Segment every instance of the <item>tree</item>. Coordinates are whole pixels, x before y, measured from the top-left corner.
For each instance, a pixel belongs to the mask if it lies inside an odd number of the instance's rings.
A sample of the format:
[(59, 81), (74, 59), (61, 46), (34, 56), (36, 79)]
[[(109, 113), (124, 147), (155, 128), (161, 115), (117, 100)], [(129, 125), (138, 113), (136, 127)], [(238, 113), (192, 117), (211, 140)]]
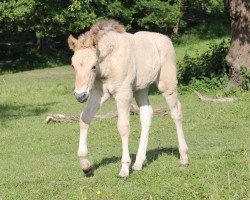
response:
[(242, 72), (241, 67), (247, 67), (247, 69), (250, 69), (250, 0), (224, 0), (225, 6), (226, 11), (228, 12), (228, 16), (230, 21), (231, 29), (231, 42), (229, 50), (226, 59), (227, 63), (230, 67), (231, 71), (231, 78), (232, 82), (238, 86), (242, 86)]
[(153, 0), (151, 1), (145, 0), (141, 0), (136, 2), (135, 9), (135, 13), (134, 17), (136, 22), (136, 26), (140, 29), (144, 29), (162, 33), (166, 34), (172, 34), (173, 32), (174, 27), (178, 26), (179, 21), (182, 15), (180, 3), (178, 0), (172, 2), (170, 1)]

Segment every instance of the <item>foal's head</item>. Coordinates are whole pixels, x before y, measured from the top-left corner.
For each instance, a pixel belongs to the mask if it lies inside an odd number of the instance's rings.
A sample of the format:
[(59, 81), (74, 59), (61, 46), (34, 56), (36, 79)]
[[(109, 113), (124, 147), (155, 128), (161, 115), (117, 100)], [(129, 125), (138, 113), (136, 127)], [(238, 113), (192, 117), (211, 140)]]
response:
[(75, 87), (75, 91), (74, 91), (76, 99), (80, 102), (83, 102), (87, 100), (90, 91), (93, 85), (96, 75), (97, 68), (96, 70), (97, 62), (97, 52), (96, 47), (98, 42), (102, 36), (106, 33), (110, 31), (115, 31), (113, 32), (121, 33), (125, 32), (124, 26), (118, 22), (114, 20), (100, 20), (94, 24), (89, 31), (81, 35), (78, 40), (71, 36), (68, 38), (68, 42), (70, 49), (74, 51), (74, 54), (72, 58), (72, 66), (75, 70), (76, 74)]
[(93, 44), (94, 43), (93, 39), (89, 33), (87, 32), (79, 37), (77, 41), (73, 36), (69, 36), (68, 40), (68, 44), (71, 50), (73, 50), (74, 54), (71, 60), (72, 60), (72, 67), (74, 68), (76, 76), (75, 83), (75, 87), (74, 94), (77, 100), (81, 103), (86, 101), (89, 95), (89, 93), (93, 85), (95, 79), (96, 73), (97, 58), (96, 51)]

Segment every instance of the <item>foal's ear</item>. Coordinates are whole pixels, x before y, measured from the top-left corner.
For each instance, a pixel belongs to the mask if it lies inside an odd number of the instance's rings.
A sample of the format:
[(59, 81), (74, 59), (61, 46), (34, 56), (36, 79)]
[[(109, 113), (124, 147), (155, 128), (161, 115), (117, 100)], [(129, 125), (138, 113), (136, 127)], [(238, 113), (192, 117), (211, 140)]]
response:
[(74, 51), (77, 43), (77, 39), (75, 39), (71, 34), (68, 38), (68, 42), (69, 48), (73, 51)]

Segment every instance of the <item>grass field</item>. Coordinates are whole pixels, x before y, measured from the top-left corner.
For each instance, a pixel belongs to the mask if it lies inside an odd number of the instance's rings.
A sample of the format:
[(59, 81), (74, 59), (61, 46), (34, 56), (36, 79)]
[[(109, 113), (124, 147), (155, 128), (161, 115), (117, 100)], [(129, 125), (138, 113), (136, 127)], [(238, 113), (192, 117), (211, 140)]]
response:
[[(94, 166), (94, 176), (89, 178), (83, 176), (77, 155), (79, 131), (78, 122), (45, 124), (44, 120), (47, 114), (52, 113), (76, 114), (81, 112), (85, 104), (78, 104), (73, 96), (74, 82), (74, 73), (68, 65), (60, 68), (37, 70), (13, 74), (7, 74), (0, 76), (0, 200), (35, 199), (95, 199), (136, 200), (181, 199), (185, 200), (192, 199), (249, 199), (249, 177), (250, 97), (250, 93), (242, 93), (239, 102), (219, 104), (200, 102), (193, 92), (180, 95), (184, 114), (184, 129), (190, 152), (190, 165), (186, 167), (179, 167), (176, 131), (170, 116), (162, 117), (154, 117), (149, 140), (146, 164), (141, 172), (132, 173), (129, 178), (121, 179), (117, 177), (120, 169), (121, 143), (116, 127), (116, 119), (96, 121), (92, 123), (89, 138), (89, 157)], [(130, 153), (134, 162), (140, 135), (139, 116), (131, 116)], [(163, 97), (157, 93), (151, 93), (150, 98), (151, 104), (156, 108), (166, 106)], [(186, 52), (195, 54), (197, 47), (181, 45), (177, 49), (178, 59), (182, 59)], [(105, 113), (115, 108), (114, 100), (110, 99), (99, 112)], [(198, 43), (199, 52), (203, 50), (205, 41)], [(219, 91), (211, 91), (205, 95), (214, 96)]]

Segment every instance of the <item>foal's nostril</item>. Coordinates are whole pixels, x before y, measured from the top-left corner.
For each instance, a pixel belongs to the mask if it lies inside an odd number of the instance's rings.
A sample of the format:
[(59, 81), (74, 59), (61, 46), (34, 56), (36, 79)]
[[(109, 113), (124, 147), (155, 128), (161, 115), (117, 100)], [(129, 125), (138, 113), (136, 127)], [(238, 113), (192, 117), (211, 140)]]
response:
[(79, 102), (83, 102), (87, 100), (87, 93), (86, 92), (80, 93), (78, 93), (74, 92), (75, 97)]

